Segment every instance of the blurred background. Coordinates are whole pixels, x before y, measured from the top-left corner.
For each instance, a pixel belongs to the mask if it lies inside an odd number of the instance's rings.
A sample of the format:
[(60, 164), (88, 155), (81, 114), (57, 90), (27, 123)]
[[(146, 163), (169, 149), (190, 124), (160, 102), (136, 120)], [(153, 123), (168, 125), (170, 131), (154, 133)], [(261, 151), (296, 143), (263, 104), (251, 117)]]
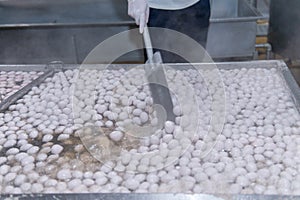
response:
[[(47, 63), (53, 61), (61, 61), (65, 63), (81, 63), (89, 52), (102, 41), (119, 32), (137, 27), (134, 22), (127, 14), (127, 2), (118, 0), (88, 0), (84, 1), (76, 0), (28, 0), (22, 1), (10, 0), (0, 2), (0, 41), (2, 48), (0, 55), (0, 62), (4, 64), (24, 64)], [(211, 0), (211, 15), (206, 48), (215, 61), (229, 61), (267, 59), (282, 59), (286, 61), (298, 82), (300, 81), (299, 57), (298, 49), (299, 43), (299, 35), (297, 30), (300, 22), (298, 9), (300, 1), (296, 0), (283, 1), (279, 0)], [(140, 63), (145, 61), (144, 51), (135, 51), (120, 58), (115, 62)], [(136, 42), (130, 39), (130, 34), (126, 45), (134, 46)]]

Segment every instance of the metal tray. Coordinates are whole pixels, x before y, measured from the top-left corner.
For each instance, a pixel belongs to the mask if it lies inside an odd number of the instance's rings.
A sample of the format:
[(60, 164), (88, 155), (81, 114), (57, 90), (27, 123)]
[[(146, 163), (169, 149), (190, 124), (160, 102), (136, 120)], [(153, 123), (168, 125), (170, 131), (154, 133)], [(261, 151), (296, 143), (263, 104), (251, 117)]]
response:
[(163, 194), (132, 194), (110, 193), (105, 193), (101, 194), (93, 193), (86, 193), (84, 194), (45, 194), (41, 195), (39, 194), (17, 195), (1, 195), (0, 198), (4, 200), (9, 199), (28, 200), (34, 199), (43, 200), (83, 200), (81, 199), (88, 200), (113, 200), (117, 199), (128, 200), (141, 200), (139, 199), (148, 200), (226, 200), (230, 199), (235, 200), (284, 200), (282, 199), (289, 200), (296, 200), (300, 199), (299, 196), (275, 195), (217, 195), (195, 194), (171, 194), (167, 193)]
[(50, 70), (48, 64), (47, 66), (46, 64), (44, 68), (40, 67), (33, 67), (35, 66), (28, 67), (24, 65), (13, 66), (9, 65), (1, 65), (0, 70), (1, 71), (18, 71), (29, 72), (33, 71), (38, 72), (44, 72), (43, 74), (39, 76), (35, 79), (10, 96), (4, 99), (0, 103), (0, 112), (1, 112), (7, 109), (10, 105), (14, 103), (20, 98), (30, 91), (32, 87), (36, 86), (42, 82), (48, 77), (54, 74), (54, 72), (51, 68)]
[[(102, 194), (87, 193), (89, 194), (20, 194), (18, 195), (0, 194), (0, 199), (12, 198), (25, 199), (80, 199), (120, 199), (147, 199), (151, 200), (158, 199), (180, 199), (184, 200), (193, 199), (248, 199), (299, 199), (299, 197), (292, 196), (270, 195), (231, 195), (223, 194), (214, 196), (210, 195), (196, 194), (120, 194), (112, 193)], [(208, 69), (215, 64), (220, 69), (229, 70), (243, 68), (275, 68), (281, 75), (287, 90), (289, 90), (296, 106), (300, 113), (300, 89), (284, 61), (276, 60), (271, 61), (259, 61), (237, 62), (213, 63), (194, 64), (204, 69)], [(44, 71), (46, 75), (48, 73), (47, 77), (52, 76), (58, 70), (78, 69), (81, 65), (65, 65), (57, 64), (52, 66), (46, 65), (0, 65), (0, 70), (10, 71), (14, 70), (31, 71), (35, 70)], [(190, 64), (176, 64), (168, 64), (175, 69), (181, 70), (193, 68)], [(117, 69), (124, 68), (128, 69), (136, 65), (129, 65), (125, 64), (123, 65), (111, 65), (111, 69)], [(26, 94), (30, 89), (24, 88), (19, 91), (20, 93), (13, 95), (15, 99), (21, 98), (21, 94)], [(89, 65), (86, 67), (93, 69), (104, 69), (106, 65)], [(42, 78), (39, 80), (34, 80), (30, 86), (39, 84), (43, 81)]]
[[(287, 66), (284, 61), (280, 60), (264, 60), (262, 61), (256, 61), (234, 62), (206, 63), (198, 63), (192, 64), (199, 67), (202, 69), (209, 69), (213, 65), (217, 66), (218, 69), (222, 69), (227, 70), (243, 68), (275, 68), (279, 72), (282, 77), (287, 88), (290, 92), (296, 106), (300, 113), (300, 89), (292, 74)], [(0, 111), (4, 111), (6, 109), (18, 99), (24, 95), (34, 86), (36, 86), (43, 82), (47, 77), (54, 75), (55, 71), (65, 70), (72, 69), (79, 69), (81, 65), (75, 64), (51, 63), (53, 64), (27, 65), (0, 65), (0, 71), (44, 71), (45, 73), (40, 77), (27, 86), (23, 88), (9, 98), (16, 100), (14, 102), (10, 101), (4, 104), (0, 103)], [(192, 68), (191, 64), (185, 63), (166, 64), (177, 70), (191, 69)], [(109, 64), (110, 69), (118, 69), (123, 68), (128, 69), (137, 66), (136, 64)], [(104, 69), (108, 65), (102, 64), (89, 64), (85, 67), (92, 69)]]

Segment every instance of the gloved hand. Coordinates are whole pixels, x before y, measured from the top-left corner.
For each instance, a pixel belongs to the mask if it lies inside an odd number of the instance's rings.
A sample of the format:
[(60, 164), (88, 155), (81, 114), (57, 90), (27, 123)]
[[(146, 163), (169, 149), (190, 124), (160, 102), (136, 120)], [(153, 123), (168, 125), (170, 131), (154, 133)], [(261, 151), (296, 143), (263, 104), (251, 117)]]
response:
[(148, 22), (149, 16), (149, 11), (148, 0), (128, 0), (128, 15), (135, 19), (136, 24), (139, 25), (139, 29), (140, 33), (143, 33), (144, 28)]

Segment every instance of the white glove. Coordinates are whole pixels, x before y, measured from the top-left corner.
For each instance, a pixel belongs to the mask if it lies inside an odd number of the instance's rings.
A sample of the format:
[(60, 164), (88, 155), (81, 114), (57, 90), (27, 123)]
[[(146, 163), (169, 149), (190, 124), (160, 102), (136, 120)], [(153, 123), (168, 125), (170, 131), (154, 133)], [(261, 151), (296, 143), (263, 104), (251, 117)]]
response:
[(148, 0), (128, 0), (128, 15), (135, 19), (136, 24), (139, 25), (139, 29), (140, 33), (143, 33), (144, 28), (148, 22), (149, 16), (149, 11)]

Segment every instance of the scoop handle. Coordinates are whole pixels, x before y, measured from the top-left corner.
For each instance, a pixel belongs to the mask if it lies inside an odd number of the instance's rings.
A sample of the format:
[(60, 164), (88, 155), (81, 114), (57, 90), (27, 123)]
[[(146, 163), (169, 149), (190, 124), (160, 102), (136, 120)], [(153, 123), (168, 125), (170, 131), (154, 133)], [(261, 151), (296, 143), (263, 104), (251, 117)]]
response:
[(150, 63), (153, 63), (153, 49), (151, 40), (148, 28), (147, 26), (144, 27), (143, 36), (145, 46), (148, 59)]

